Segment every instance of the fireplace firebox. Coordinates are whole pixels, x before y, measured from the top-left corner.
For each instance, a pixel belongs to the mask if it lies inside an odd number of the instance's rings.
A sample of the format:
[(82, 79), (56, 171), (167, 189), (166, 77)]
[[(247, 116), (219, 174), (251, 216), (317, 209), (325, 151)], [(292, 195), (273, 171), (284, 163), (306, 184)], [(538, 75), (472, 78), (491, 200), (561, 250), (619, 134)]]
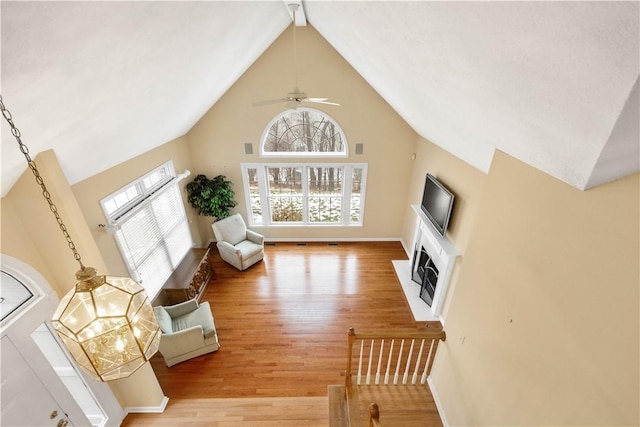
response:
[(412, 279), (421, 286), (420, 287), (419, 297), (431, 307), (435, 295), (438, 279), (439, 270), (434, 263), (432, 258), (428, 253), (423, 245), (418, 251), (417, 247), (413, 258), (414, 264), (412, 267)]

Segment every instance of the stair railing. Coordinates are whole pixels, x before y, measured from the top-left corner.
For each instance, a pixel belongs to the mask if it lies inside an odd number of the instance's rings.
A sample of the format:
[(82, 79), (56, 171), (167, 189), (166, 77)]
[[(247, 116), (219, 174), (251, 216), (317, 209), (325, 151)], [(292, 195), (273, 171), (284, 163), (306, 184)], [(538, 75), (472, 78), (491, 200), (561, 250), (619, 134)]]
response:
[[(402, 331), (396, 330), (385, 332), (356, 334), (354, 329), (350, 328), (348, 334), (348, 348), (346, 378), (346, 387), (352, 387), (355, 378), (355, 384), (374, 385), (387, 385), (426, 384), (427, 378), (430, 374), (439, 342), (446, 340), (446, 333), (441, 329), (410, 330)], [(360, 351), (354, 352), (354, 345)]]
[[(425, 384), (432, 368), (439, 342), (446, 340), (446, 333), (440, 328), (417, 330), (394, 330), (385, 332), (356, 334), (354, 329), (350, 328), (348, 334), (348, 345), (347, 364), (345, 384), (349, 426), (357, 426), (357, 416), (359, 412), (357, 398), (357, 390), (354, 385), (380, 385), (395, 386)], [(369, 408), (369, 427), (381, 426), (379, 408), (375, 402)]]

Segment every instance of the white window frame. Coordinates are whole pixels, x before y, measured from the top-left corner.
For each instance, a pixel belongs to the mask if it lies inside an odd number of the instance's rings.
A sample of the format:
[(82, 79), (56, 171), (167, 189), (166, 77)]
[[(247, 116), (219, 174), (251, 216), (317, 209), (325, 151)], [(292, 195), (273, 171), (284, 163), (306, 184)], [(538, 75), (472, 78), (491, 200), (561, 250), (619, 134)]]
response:
[[(367, 164), (363, 163), (241, 163), (241, 172), (249, 225), (253, 226), (316, 227), (361, 227), (364, 223), (365, 200), (366, 196)], [(309, 168), (319, 168), (339, 167), (343, 169), (341, 214), (342, 222), (310, 222), (308, 215), (309, 208), (308, 173)], [(303, 211), (303, 220), (298, 222), (272, 222), (271, 208), (268, 191), (268, 168), (301, 168)], [(362, 175), (360, 187), (360, 210), (359, 221), (352, 222), (350, 212), (352, 193), (352, 182), (353, 170), (358, 168), (362, 169)], [(261, 211), (261, 222), (254, 220), (248, 176), (248, 169), (256, 169), (257, 173)]]
[(323, 116), (334, 125), (337, 133), (340, 134), (342, 141), (343, 151), (337, 152), (310, 152), (306, 151), (302, 152), (269, 152), (265, 151), (265, 144), (272, 126), (283, 117), (288, 114), (291, 114), (293, 110), (287, 110), (279, 114), (270, 121), (263, 131), (260, 141), (260, 157), (263, 158), (348, 158), (348, 144), (344, 132), (337, 122), (330, 116), (323, 111), (311, 108), (303, 107), (298, 107), (295, 111), (307, 111), (319, 114)]
[[(181, 177), (176, 176), (172, 161), (168, 161), (107, 196), (100, 201), (107, 223), (107, 231), (113, 235), (125, 265), (131, 277), (143, 285), (151, 301), (155, 298), (161, 290), (163, 284), (182, 259), (193, 245), (193, 241), (178, 184)], [(147, 208), (151, 203), (169, 191), (177, 191), (181, 218), (170, 231), (174, 231), (179, 226), (188, 231), (181, 237), (189, 239), (185, 247), (184, 253), (178, 253), (177, 259), (167, 264), (169, 273), (163, 275), (150, 283), (144, 280), (139, 271), (140, 266), (133, 265), (129, 262), (128, 249), (121, 233), (122, 225), (142, 210)], [(109, 203), (132, 187), (137, 188), (138, 195), (130, 199), (127, 203), (112, 210)], [(149, 185), (144, 181), (158, 173), (164, 174), (163, 178)], [(167, 245), (164, 240), (171, 234), (163, 235), (156, 249)], [(144, 259), (149, 260), (153, 257), (149, 256)]]

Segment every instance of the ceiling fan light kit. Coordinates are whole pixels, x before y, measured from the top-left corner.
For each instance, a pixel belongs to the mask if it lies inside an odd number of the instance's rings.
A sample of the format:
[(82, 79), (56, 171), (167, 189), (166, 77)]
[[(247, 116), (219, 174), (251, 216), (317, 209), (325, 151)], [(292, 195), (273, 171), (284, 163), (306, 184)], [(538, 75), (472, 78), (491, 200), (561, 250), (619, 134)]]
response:
[(292, 21), (293, 28), (294, 52), (295, 87), (292, 91), (288, 93), (286, 97), (254, 102), (253, 107), (285, 103), (286, 108), (293, 109), (300, 107), (304, 103), (311, 103), (335, 106), (340, 106), (339, 103), (329, 101), (327, 97), (308, 97), (306, 93), (302, 91), (298, 88), (297, 50), (296, 17), (296, 13), (300, 6), (300, 4), (294, 3), (289, 3), (288, 6), (292, 13), (293, 18)]

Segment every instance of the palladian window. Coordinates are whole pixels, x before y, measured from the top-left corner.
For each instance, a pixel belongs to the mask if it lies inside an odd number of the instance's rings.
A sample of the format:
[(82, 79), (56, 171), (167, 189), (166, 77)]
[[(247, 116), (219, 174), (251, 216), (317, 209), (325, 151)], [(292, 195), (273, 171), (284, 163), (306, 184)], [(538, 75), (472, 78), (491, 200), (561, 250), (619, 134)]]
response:
[[(242, 176), (250, 225), (275, 226), (291, 225), (308, 226), (363, 226), (367, 163), (341, 163), (334, 158), (346, 158), (348, 145), (341, 127), (323, 112), (308, 108), (299, 108), (281, 113), (268, 124), (263, 134), (260, 151), (262, 158), (279, 157), (279, 162), (242, 163)], [(330, 158), (335, 160), (322, 161)]]

